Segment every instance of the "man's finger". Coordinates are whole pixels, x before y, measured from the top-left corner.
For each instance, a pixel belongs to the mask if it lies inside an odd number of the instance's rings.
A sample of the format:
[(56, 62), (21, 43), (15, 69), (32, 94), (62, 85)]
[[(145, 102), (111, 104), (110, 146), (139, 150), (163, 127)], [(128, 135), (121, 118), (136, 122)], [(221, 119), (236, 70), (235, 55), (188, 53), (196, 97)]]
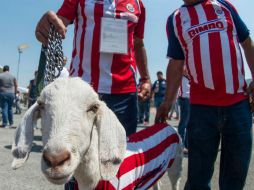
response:
[(38, 33), (39, 35), (43, 36), (46, 40), (47, 43), (47, 41), (49, 32), (47, 28), (46, 26), (45, 28), (45, 26), (41, 24), (37, 26), (35, 34), (36, 34), (36, 38)]
[(35, 33), (37, 39), (43, 44), (46, 45), (47, 43), (47, 38), (38, 31), (36, 31), (36, 35)]
[(57, 32), (64, 38), (65, 36), (66, 28), (64, 24), (61, 19), (59, 19), (55, 13), (51, 11), (47, 13), (48, 15), (48, 21), (52, 24), (53, 24)]

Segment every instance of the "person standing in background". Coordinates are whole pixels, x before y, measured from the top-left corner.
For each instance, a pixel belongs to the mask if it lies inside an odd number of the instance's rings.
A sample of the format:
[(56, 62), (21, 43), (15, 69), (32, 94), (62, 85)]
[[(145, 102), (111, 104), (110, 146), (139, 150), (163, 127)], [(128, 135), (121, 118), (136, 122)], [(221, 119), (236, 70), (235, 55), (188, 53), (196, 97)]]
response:
[(187, 136), (186, 129), (189, 121), (190, 113), (190, 104), (189, 100), (190, 92), (190, 84), (188, 72), (186, 67), (184, 67), (184, 69), (181, 84), (179, 89), (178, 102), (178, 103), (180, 107), (180, 119), (178, 127), (178, 132), (181, 137), (184, 148), (184, 152), (185, 154), (188, 153), (187, 146)]
[(20, 91), (17, 91), (15, 95), (15, 101), (14, 99), (15, 103), (15, 107), (16, 109), (15, 114), (21, 114), (21, 106), (20, 108), (21, 95)]
[(28, 108), (30, 108), (37, 100), (38, 94), (36, 86), (36, 83), (38, 71), (35, 71), (34, 74), (34, 79), (30, 80), (28, 90)]
[(12, 128), (13, 126), (13, 112), (12, 108), (17, 90), (17, 82), (15, 78), (10, 72), (9, 66), (7, 65), (6, 64), (3, 68), (3, 73), (0, 74), (0, 104), (2, 111), (2, 123), (1, 127), (6, 128), (9, 121), (9, 127)]
[(169, 114), (168, 119), (171, 120), (174, 113), (175, 113), (175, 115), (174, 119), (178, 120), (179, 118), (179, 105), (177, 99), (176, 100), (172, 106), (171, 110)]
[[(150, 114), (150, 99), (144, 100), (138, 99), (138, 124), (144, 124), (145, 126), (149, 124)], [(141, 80), (140, 78), (139, 82), (138, 87), (139, 88)]]
[(163, 77), (163, 73), (160, 71), (158, 71), (157, 74), (157, 80), (153, 83), (152, 90), (152, 95), (154, 98), (154, 105), (156, 108), (157, 109), (161, 104), (164, 100), (165, 93), (166, 87), (166, 81)]

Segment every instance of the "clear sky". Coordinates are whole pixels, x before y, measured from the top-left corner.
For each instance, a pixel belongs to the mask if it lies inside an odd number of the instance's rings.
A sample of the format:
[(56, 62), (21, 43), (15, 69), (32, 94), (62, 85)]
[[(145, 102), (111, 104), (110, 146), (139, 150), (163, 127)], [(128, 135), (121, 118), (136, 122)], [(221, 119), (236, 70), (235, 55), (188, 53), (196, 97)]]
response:
[[(33, 73), (38, 67), (40, 52), (40, 44), (36, 39), (34, 33), (36, 25), (41, 16), (48, 10), (52, 10), (56, 11), (60, 6), (64, 0), (22, 0), (4, 1), (2, 0), (0, 8), (0, 55), (0, 65), (10, 65), (11, 70), (14, 75), (17, 76), (18, 55), (17, 46), (23, 43), (29, 44), (29, 48), (24, 50), (21, 56), (19, 83), (22, 86), (27, 86), (30, 79), (33, 78)], [(182, 0), (143, 0), (147, 10), (147, 14), (145, 36), (145, 44), (147, 51), (149, 68), (152, 80), (155, 80), (157, 71), (161, 70), (165, 73), (166, 68), (168, 61), (166, 58), (167, 43), (165, 27), (167, 18), (170, 14), (182, 4)], [(233, 4), (237, 7), (239, 13), (247, 25), (251, 32), (252, 39), (254, 39), (254, 14), (253, 9), (254, 5), (254, 1), (250, 0), (231, 0)], [(64, 51), (69, 59), (68, 62), (69, 64), (72, 47), (73, 27), (69, 27), (68, 30), (67, 37), (64, 41)], [(248, 70), (246, 70), (246, 78), (250, 78), (250, 74)]]

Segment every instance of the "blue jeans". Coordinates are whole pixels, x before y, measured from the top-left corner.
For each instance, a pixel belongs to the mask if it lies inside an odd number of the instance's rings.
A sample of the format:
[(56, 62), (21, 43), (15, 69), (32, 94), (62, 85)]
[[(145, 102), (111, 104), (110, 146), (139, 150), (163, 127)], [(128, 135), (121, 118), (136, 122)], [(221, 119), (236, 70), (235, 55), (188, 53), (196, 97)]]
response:
[(185, 190), (211, 190), (210, 183), (212, 176), (220, 142), (221, 142), (221, 148), (220, 171), (219, 182), (220, 190), (241, 190), (243, 189), (248, 171), (251, 156), (252, 144), (252, 121), (249, 103), (246, 99), (233, 105), (224, 107), (197, 105), (191, 105), (190, 120), (187, 128), (188, 132), (188, 146), (189, 150), (188, 157), (188, 179), (185, 185)]
[(116, 115), (119, 120), (124, 127), (126, 131), (126, 135), (128, 136), (136, 132), (137, 128), (137, 94), (135, 93), (129, 93), (127, 94), (100, 94), (99, 96)]
[(178, 99), (178, 103), (180, 107), (180, 119), (178, 127), (178, 132), (182, 139), (183, 146), (184, 144), (185, 146), (186, 148), (187, 146), (186, 137), (187, 137), (186, 133), (186, 129), (189, 121), (190, 113), (190, 105), (189, 98), (185, 98), (179, 97)]
[(143, 123), (143, 121), (149, 122), (150, 114), (150, 100), (145, 100), (147, 101), (139, 101), (138, 104), (138, 119), (140, 123)]
[(164, 99), (164, 97), (163, 96), (157, 97), (155, 95), (154, 100), (154, 106), (157, 108), (160, 106)]
[(14, 93), (0, 93), (0, 104), (2, 111), (2, 125), (5, 126), (8, 124), (8, 120), (11, 126), (13, 123), (13, 115), (12, 108), (15, 96)]

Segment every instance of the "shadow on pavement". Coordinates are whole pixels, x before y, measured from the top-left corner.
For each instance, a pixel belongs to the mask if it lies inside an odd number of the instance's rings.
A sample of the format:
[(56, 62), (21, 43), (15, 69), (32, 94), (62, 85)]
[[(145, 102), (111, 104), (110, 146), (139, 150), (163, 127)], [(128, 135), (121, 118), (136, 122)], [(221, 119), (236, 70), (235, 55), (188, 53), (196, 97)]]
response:
[[(42, 152), (43, 147), (40, 145), (36, 145), (38, 144), (33, 143), (31, 152), (40, 153)], [(9, 149), (11, 150), (12, 146), (13, 145), (7, 145), (5, 146), (4, 147), (4, 148)]]

